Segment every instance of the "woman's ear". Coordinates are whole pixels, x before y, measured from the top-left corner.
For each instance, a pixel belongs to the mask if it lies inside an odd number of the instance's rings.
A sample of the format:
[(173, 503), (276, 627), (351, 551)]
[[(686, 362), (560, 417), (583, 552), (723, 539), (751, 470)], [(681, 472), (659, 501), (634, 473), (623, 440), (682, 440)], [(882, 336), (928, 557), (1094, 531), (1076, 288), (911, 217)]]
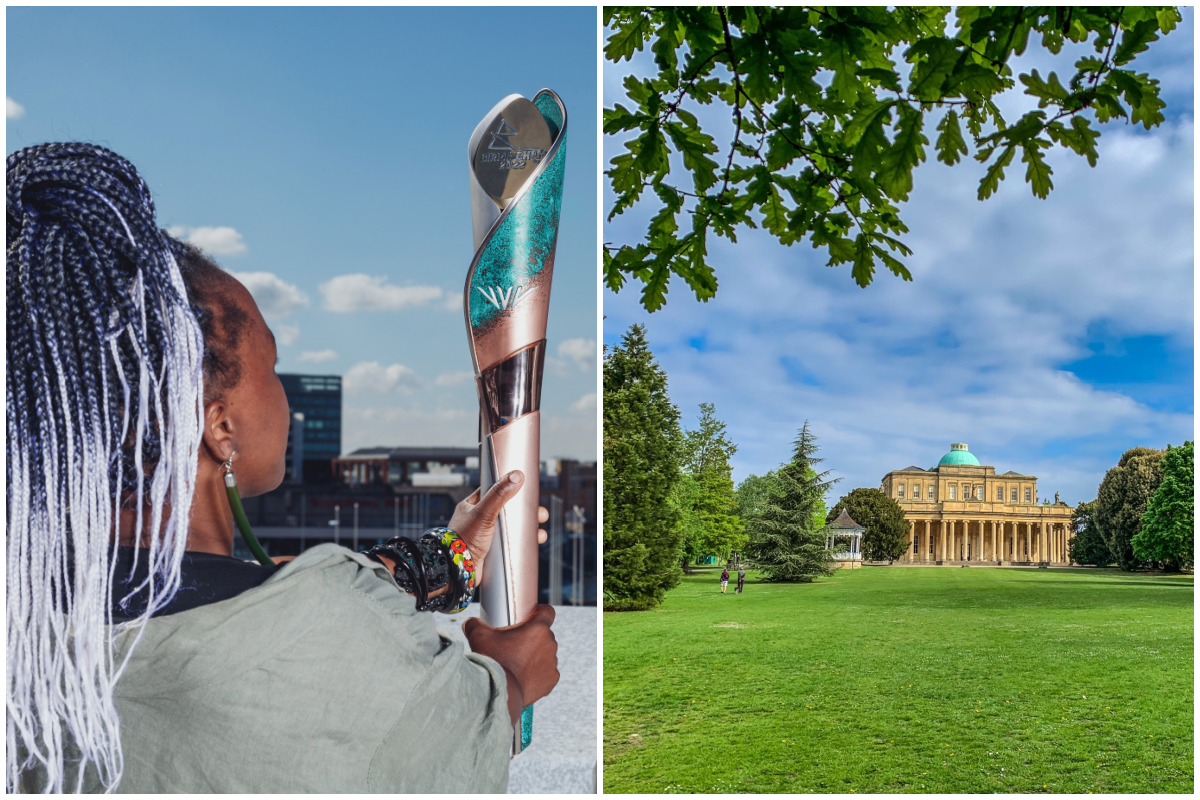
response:
[(236, 450), (234, 422), (229, 414), (229, 409), (223, 400), (216, 400), (205, 405), (204, 424), (202, 439), (205, 448), (218, 463), (222, 463), (232, 458)]

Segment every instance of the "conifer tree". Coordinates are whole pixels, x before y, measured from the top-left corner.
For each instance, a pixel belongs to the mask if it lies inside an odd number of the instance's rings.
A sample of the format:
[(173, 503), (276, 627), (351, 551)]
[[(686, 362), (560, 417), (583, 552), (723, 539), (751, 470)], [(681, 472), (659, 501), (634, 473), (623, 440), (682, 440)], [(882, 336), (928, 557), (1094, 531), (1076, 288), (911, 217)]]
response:
[(816, 440), (806, 420), (795, 441), (792, 459), (777, 470), (765, 500), (748, 524), (750, 538), (747, 548), (748, 559), (771, 581), (809, 582), (818, 576), (831, 575), (833, 570), (833, 556), (826, 548), (821, 524), (824, 514), (824, 495), (836, 481), (828, 479), (829, 471), (817, 472), (815, 466), (824, 460), (816, 457), (817, 449)]
[(678, 510), (669, 499), (680, 476), (679, 458), (682, 441), (678, 410), (669, 400), (666, 374), (654, 360), (641, 325), (633, 325), (605, 360), (603, 376), (604, 529), (603, 534), (604, 603), (606, 610), (643, 610), (659, 604), (667, 591), (681, 579), (682, 535)]

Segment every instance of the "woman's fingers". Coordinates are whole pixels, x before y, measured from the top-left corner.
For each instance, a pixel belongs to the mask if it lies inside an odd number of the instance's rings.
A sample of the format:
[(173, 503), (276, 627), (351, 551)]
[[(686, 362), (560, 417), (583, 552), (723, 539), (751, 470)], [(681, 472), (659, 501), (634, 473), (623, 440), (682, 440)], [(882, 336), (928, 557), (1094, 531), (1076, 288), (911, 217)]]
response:
[(502, 479), (492, 486), (476, 507), (477, 511), (489, 519), (494, 519), (506, 502), (512, 498), (518, 492), (524, 481), (523, 473), (519, 470), (514, 470)]
[(538, 543), (543, 544), (547, 541), (548, 537), (547, 532), (543, 529), (538, 528)]
[(539, 506), (538, 511), (538, 520), (539, 524), (547, 522), (549, 519), (549, 512), (545, 507)]

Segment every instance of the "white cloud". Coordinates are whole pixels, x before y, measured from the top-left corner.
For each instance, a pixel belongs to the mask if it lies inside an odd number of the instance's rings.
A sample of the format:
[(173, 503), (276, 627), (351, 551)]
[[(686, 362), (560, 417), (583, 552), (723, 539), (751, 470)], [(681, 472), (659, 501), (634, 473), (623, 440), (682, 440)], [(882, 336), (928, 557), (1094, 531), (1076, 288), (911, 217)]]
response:
[(477, 445), (478, 408), (474, 406), (468, 410), (445, 408), (430, 410), (391, 407), (383, 408), (359, 408), (348, 405), (343, 414), (343, 451), (348, 453), (360, 447), (381, 446), (432, 446), (473, 447)]
[(221, 256), (228, 256), (239, 255), (245, 252), (247, 248), (240, 233), (236, 229), (226, 226), (211, 226), (191, 227), (175, 225), (167, 228), (167, 232), (175, 238), (184, 240), (196, 246), (210, 255)]
[(24, 115), (25, 111), (24, 107), (19, 104), (6, 95), (6, 119), (19, 119)]
[(288, 324), (280, 323), (272, 328), (278, 343), (286, 346), (294, 343), (300, 338), (300, 326), (297, 324)]
[(474, 378), (474, 374), (469, 371), (450, 371), (439, 375), (435, 380), (435, 385), (445, 387), (457, 386)]
[[(1037, 474), (1042, 497), (1061, 491), (1068, 503), (1091, 499), (1103, 474), (1126, 448), (1142, 444), (1159, 447), (1193, 437), (1194, 420), (1190, 407), (1173, 409), (1139, 401), (1137, 387), (1117, 390), (1082, 380), (1065, 367), (1090, 355), (1087, 345), (1103, 330), (1113, 337), (1161, 336), (1190, 349), (1194, 330), (1193, 125), (1186, 116), (1147, 134), (1117, 124), (1104, 127), (1098, 167), (1060, 151), (1051, 156), (1056, 188), (1045, 202), (1032, 197), (1020, 170), (1011, 173), (996, 197), (982, 204), (974, 198), (980, 173), (973, 163), (950, 168), (931, 161), (916, 171), (913, 197), (904, 209), (913, 282), (903, 282), (884, 272), (865, 290), (855, 287), (846, 269), (826, 269), (807, 244), (785, 248), (761, 232), (747, 231), (736, 245), (716, 242), (709, 257), (722, 283), (716, 298), (701, 306), (677, 280), (666, 309), (650, 316), (637, 308), (637, 285), (604, 300), (610, 335), (637, 321), (647, 325), (651, 348), (669, 376), (671, 397), (693, 427), (699, 402), (713, 402), (740, 450), (734, 460), (736, 479), (773, 469), (790, 455), (792, 436), (810, 419), (828, 468), (844, 480), (831, 491), (831, 500), (858, 486), (877, 486), (884, 473), (910, 464), (931, 467), (954, 441), (968, 442), (983, 464)], [(610, 226), (605, 239), (624, 241), (643, 233), (632, 218)]]
[(301, 353), (298, 360), (302, 362), (318, 363), (335, 360), (339, 357), (337, 353), (334, 349), (326, 349), (318, 351), (306, 351)]
[(558, 457), (594, 461), (597, 457), (597, 441), (595, 415), (584, 418), (573, 416), (560, 416), (551, 415), (542, 417), (541, 434), (541, 452), (543, 457)]
[(562, 341), (559, 345), (557, 351), (560, 358), (573, 360), (581, 370), (587, 371), (595, 369), (596, 349), (596, 343), (594, 339), (573, 338)]
[(425, 305), (442, 297), (443, 291), (440, 287), (428, 286), (388, 286), (386, 276), (374, 276), (359, 273), (338, 276), (320, 285), (320, 290), (324, 298), (324, 309), (345, 314), (360, 311), (394, 311)]
[(401, 364), (395, 364), (385, 367), (377, 362), (362, 362), (350, 368), (343, 377), (343, 388), (347, 395), (357, 395), (398, 392), (407, 393), (421, 387), (420, 379), (411, 368)]
[(444, 299), (444, 309), (448, 311), (463, 313), (463, 297), (461, 292), (447, 292)]
[[(431, 410), (390, 406), (377, 408), (359, 407), (363, 400), (347, 402), (343, 417), (343, 452), (350, 452), (359, 447), (376, 446), (433, 446), (476, 447), (479, 409), (472, 403), (465, 408), (441, 407)], [(541, 429), (541, 450), (543, 457), (595, 460), (597, 455), (595, 417), (543, 415)]]
[(597, 394), (594, 392), (582, 395), (577, 401), (570, 406), (572, 410), (581, 412), (594, 411), (597, 405)]
[(267, 272), (230, 272), (230, 274), (244, 285), (253, 297), (264, 317), (270, 319), (278, 319), (309, 305), (309, 298), (297, 286), (287, 283), (274, 274)]

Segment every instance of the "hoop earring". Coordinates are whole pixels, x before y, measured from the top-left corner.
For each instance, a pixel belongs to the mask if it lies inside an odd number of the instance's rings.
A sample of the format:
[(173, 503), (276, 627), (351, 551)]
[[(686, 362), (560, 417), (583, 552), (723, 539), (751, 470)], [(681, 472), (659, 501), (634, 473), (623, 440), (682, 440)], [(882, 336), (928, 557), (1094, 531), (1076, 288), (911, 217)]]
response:
[(237, 488), (236, 479), (232, 465), (235, 450), (222, 465), (227, 496), (238, 529), (251, 552), (259, 563), (271, 567), (274, 563), (262, 548), (249, 524), (243, 508)]

